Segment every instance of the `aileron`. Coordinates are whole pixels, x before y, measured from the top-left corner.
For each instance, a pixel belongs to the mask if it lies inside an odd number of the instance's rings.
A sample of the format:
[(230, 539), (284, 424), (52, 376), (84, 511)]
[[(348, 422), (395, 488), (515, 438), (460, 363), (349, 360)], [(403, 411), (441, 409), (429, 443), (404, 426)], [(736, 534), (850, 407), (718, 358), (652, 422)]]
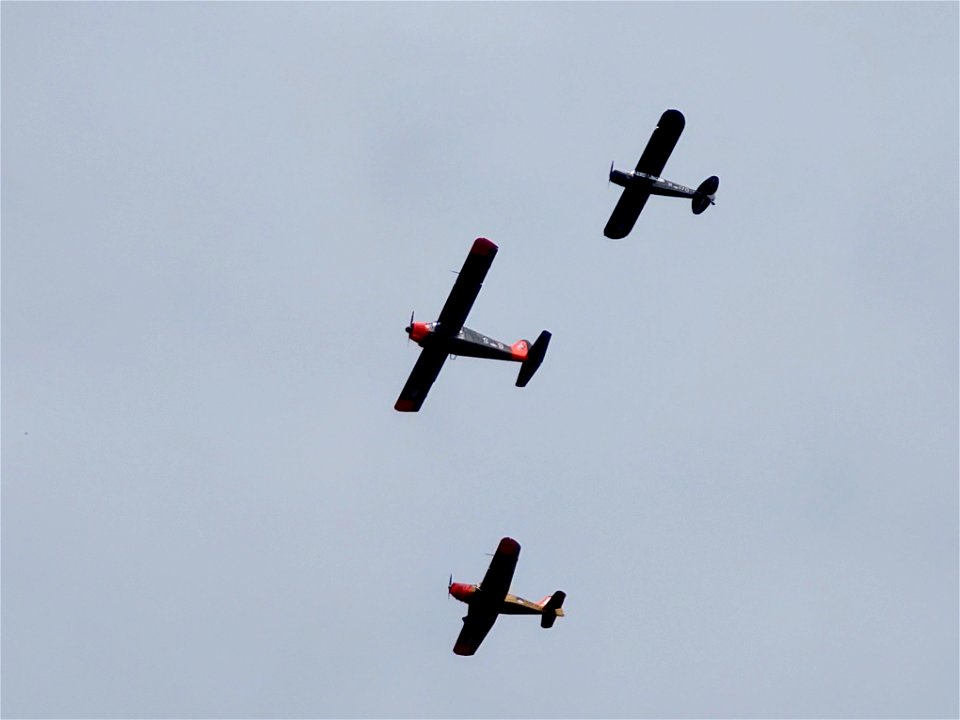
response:
[(447, 357), (447, 353), (434, 348), (424, 348), (408, 378), (395, 405), (395, 410), (403, 412), (417, 412), (422, 405), (432, 385), (438, 376)]
[(677, 110), (670, 109), (663, 113), (644, 150), (636, 167), (636, 171), (656, 176), (661, 174), (680, 137), (685, 126), (685, 119), (681, 112)]
[(438, 318), (439, 332), (449, 337), (459, 333), (475, 301), (498, 250), (497, 246), (485, 238), (478, 238), (474, 243), (447, 299)]

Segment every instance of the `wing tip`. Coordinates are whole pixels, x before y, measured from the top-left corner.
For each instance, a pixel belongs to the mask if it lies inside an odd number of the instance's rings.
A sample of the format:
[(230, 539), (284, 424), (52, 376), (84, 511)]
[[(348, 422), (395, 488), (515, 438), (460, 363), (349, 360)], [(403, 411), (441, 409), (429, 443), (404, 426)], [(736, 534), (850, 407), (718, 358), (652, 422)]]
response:
[(413, 400), (402, 398), (397, 400), (394, 407), (396, 411), (403, 412), (416, 412), (420, 409)]
[(457, 643), (453, 649), (454, 654), (461, 656), (472, 656), (476, 652), (476, 648), (468, 645), (464, 643)]
[(498, 251), (498, 246), (488, 239), (483, 237), (478, 237), (474, 242), (470, 252), (477, 255), (484, 256), (493, 255)]
[(608, 225), (604, 230), (604, 236), (610, 239), (617, 240), (624, 239), (630, 232), (623, 232), (622, 228), (618, 227), (611, 227)]
[(685, 124), (685, 118), (682, 112), (676, 109), (667, 109), (662, 115), (657, 127), (668, 127), (672, 126), (677, 127), (682, 130)]
[(514, 555), (519, 554), (520, 548), (520, 544), (512, 538), (508, 537), (503, 537), (498, 546), (497, 553), (499, 554)]

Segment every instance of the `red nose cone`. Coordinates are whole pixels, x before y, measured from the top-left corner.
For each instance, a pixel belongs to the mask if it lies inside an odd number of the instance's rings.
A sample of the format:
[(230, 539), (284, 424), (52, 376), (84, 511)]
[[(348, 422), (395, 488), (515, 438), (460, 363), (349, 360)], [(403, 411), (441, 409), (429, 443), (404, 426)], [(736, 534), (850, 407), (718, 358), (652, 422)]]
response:
[(476, 591), (476, 586), (464, 583), (453, 583), (450, 587), (450, 594), (454, 596), (455, 598), (464, 602), (468, 602), (471, 596)]
[(409, 334), (411, 339), (418, 342), (427, 336), (430, 332), (427, 326), (427, 323), (421, 322), (413, 322), (409, 329)]

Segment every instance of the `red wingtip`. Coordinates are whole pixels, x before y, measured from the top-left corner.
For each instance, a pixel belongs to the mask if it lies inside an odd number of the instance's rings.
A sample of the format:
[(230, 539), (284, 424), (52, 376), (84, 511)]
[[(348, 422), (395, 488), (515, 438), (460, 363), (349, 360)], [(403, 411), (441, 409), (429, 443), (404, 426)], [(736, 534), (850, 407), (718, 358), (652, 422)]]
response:
[(461, 656), (470, 656), (474, 654), (477, 648), (475, 648), (463, 643), (457, 643), (453, 650), (454, 653)]
[(400, 398), (402, 399), (398, 399), (395, 405), (395, 410), (402, 412), (415, 412), (416, 410), (413, 400), (406, 399)]
[(520, 544), (515, 540), (509, 537), (505, 537), (499, 542), (497, 553), (500, 554), (518, 554), (520, 550)]
[(485, 256), (496, 253), (498, 246), (486, 238), (480, 237), (475, 240), (471, 249), (471, 253), (483, 256)]

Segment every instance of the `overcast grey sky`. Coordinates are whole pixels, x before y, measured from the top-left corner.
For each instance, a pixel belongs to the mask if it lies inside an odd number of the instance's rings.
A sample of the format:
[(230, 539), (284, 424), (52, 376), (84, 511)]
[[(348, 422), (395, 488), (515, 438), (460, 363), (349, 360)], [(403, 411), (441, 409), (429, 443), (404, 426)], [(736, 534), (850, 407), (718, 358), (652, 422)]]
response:
[[(2, 713), (9, 717), (693, 717), (957, 717), (958, 695), (958, 3), (168, 4), (2, 3)], [(466, 359), (448, 362), (419, 415), (396, 414), (392, 406), (419, 352), (402, 332), (411, 311), (435, 319), (474, 237), (488, 236), (501, 248), (467, 325), (506, 341), (553, 331), (548, 357), (528, 388), (515, 389), (516, 366)], [(663, 109), (682, 109), (688, 124), (663, 175), (691, 187), (713, 173), (721, 177), (717, 206), (695, 217), (686, 201), (652, 198), (628, 239), (611, 242), (601, 232), (620, 191), (605, 180), (610, 160), (632, 168)], [(502, 617), (473, 659), (451, 654), (466, 606), (445, 598), (447, 578), (479, 582), (499, 538), (509, 533), (524, 546), (512, 590), (529, 598), (565, 589), (567, 616), (546, 632), (531, 618)]]

